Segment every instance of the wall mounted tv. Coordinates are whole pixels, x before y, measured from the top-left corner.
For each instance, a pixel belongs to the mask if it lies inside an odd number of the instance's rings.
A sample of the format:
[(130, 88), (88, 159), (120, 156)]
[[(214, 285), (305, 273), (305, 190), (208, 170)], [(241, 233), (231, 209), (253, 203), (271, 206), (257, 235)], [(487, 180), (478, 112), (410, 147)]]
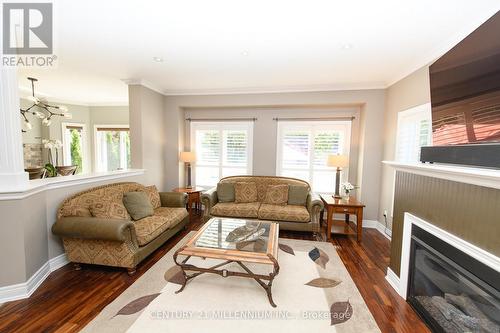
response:
[(500, 12), (498, 12), (429, 67), (430, 79), (432, 114), (432, 130), (433, 146), (421, 148), (421, 161), (500, 168)]

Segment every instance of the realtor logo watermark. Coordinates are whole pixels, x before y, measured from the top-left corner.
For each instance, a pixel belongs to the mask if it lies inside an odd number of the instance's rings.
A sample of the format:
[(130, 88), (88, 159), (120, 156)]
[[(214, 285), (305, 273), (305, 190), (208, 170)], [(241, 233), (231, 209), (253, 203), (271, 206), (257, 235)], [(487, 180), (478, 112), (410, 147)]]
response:
[(53, 33), (54, 20), (53, 19), (53, 3), (13, 3), (3, 3), (2, 12), (2, 66), (9, 66), (38, 67), (54, 67), (57, 57), (53, 53), (54, 46)]

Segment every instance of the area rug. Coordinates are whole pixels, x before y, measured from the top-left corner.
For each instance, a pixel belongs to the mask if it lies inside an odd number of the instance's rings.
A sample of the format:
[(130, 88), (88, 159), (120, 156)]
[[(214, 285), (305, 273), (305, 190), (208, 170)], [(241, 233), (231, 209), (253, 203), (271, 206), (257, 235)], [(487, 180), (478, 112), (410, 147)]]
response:
[[(140, 278), (107, 307), (91, 322), (84, 328), (83, 332), (239, 332), (380, 332), (374, 319), (332, 244), (323, 242), (283, 239), (279, 239), (280, 249), (278, 255), (280, 270), (273, 283), (272, 292), (276, 308), (272, 307), (263, 288), (255, 280), (238, 277), (223, 277), (213, 274), (203, 274), (189, 281), (182, 292), (175, 294), (180, 288), (179, 275), (172, 257), (176, 249), (185, 243), (195, 233), (190, 233)], [(209, 267), (218, 261), (191, 258), (189, 263)], [(266, 273), (266, 266), (247, 264), (249, 268), (258, 273)], [(232, 270), (243, 270), (236, 265), (226, 267)]]

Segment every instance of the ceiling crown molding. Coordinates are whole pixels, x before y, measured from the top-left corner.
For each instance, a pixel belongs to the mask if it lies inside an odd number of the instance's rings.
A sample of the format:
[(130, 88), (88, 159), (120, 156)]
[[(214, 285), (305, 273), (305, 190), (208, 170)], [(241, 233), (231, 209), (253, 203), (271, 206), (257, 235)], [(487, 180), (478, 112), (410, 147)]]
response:
[(121, 79), (121, 81), (128, 85), (140, 85), (152, 90), (163, 95), (165, 95), (165, 91), (161, 88), (155, 84), (150, 82), (143, 79), (129, 78), (131, 79)]
[(254, 94), (277, 93), (290, 93), (313, 92), (338, 91), (359, 90), (364, 90), (385, 89), (386, 85), (381, 82), (375, 82), (373, 83), (358, 83), (336, 84), (314, 85), (290, 86), (260, 87), (227, 88), (213, 89), (168, 89), (163, 92), (164, 95), (169, 96), (207, 95), (219, 95), (242, 94)]

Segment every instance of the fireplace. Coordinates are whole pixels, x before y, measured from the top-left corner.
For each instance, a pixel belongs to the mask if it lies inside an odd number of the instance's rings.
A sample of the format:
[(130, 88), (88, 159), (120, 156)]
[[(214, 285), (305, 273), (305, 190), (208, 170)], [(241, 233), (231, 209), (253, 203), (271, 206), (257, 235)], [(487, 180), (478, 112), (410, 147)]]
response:
[(407, 300), (422, 318), (434, 332), (500, 332), (500, 273), (457, 248), (416, 225), (412, 223), (411, 230), (411, 235), (408, 277)]

